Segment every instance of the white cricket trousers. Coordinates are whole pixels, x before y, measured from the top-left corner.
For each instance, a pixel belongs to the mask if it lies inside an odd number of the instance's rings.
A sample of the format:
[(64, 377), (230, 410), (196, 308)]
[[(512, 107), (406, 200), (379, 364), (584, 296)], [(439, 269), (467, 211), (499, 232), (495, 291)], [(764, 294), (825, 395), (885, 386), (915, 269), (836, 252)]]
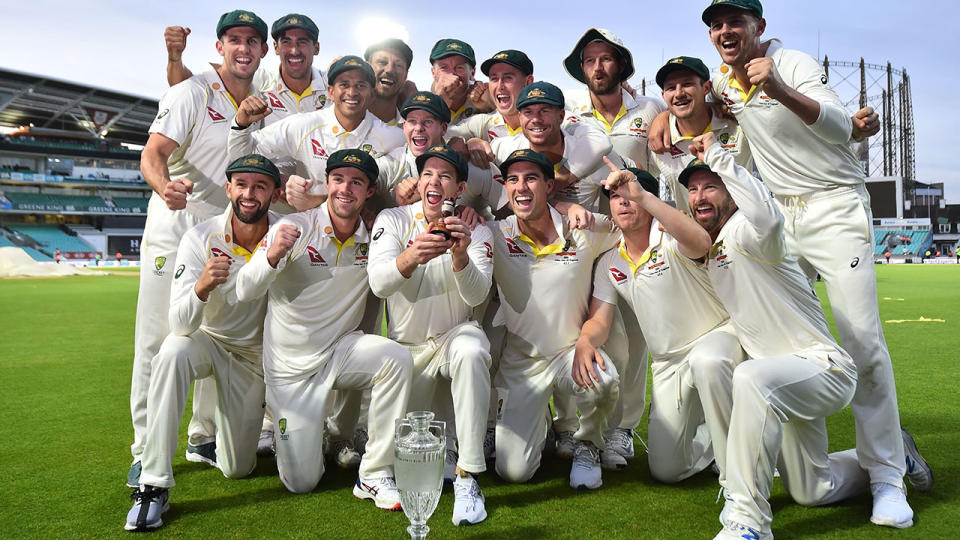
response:
[(333, 390), (371, 390), (368, 424), (369, 439), (359, 469), (359, 477), (366, 479), (393, 477), (394, 422), (405, 415), (411, 386), (412, 360), (409, 353), (404, 347), (389, 339), (354, 331), (339, 338), (332, 346), (328, 357), (311, 376), (288, 384), (267, 384), (266, 399), (275, 415), (276, 458), (280, 477), (287, 490), (297, 493), (307, 493), (315, 488), (324, 472), (323, 437), (328, 401)]
[[(139, 288), (135, 323), (134, 354), (131, 385), (130, 404), (134, 436), (131, 453), (137, 459), (143, 451), (147, 420), (147, 398), (150, 384), (151, 362), (158, 352), (163, 341), (169, 333), (168, 318), (171, 284), (178, 267), (176, 259), (180, 240), (187, 230), (204, 220), (184, 210), (176, 211), (169, 210), (160, 196), (154, 193), (149, 202), (147, 219), (141, 243), (141, 262)], [(214, 412), (217, 402), (215, 381), (210, 378), (201, 378), (195, 384), (192, 418), (188, 430), (191, 444), (197, 445), (213, 442), (215, 438)]]
[(217, 465), (227, 478), (238, 478), (248, 475), (256, 465), (257, 442), (263, 418), (265, 390), (262, 371), (262, 360), (259, 354), (248, 358), (199, 330), (188, 336), (168, 336), (163, 342), (157, 355), (153, 359), (147, 406), (147, 428), (145, 444), (141, 459), (142, 468), (140, 483), (161, 487), (174, 487), (172, 460), (177, 448), (178, 429), (182, 418), (191, 381), (210, 376), (216, 385), (218, 399), (215, 416)]
[(867, 190), (862, 184), (858, 186), (844, 186), (799, 197), (777, 197), (778, 205), (785, 217), (784, 233), (789, 251), (796, 256), (811, 281), (819, 273), (824, 281), (842, 346), (849, 354), (857, 367), (858, 383), (851, 405), (856, 427), (856, 451), (861, 466), (869, 472), (872, 482), (883, 482), (902, 487), (906, 464), (901, 433), (894, 374), (879, 315), (873, 252), (872, 215)]
[(599, 449), (604, 449), (603, 432), (619, 396), (619, 377), (616, 367), (607, 354), (601, 350), (607, 371), (597, 370), (600, 380), (591, 388), (582, 388), (573, 380), (572, 371), (575, 350), (572, 346), (551, 358), (538, 357), (534, 358), (527, 357), (513, 350), (508, 336), (494, 384), (499, 406), (496, 434), (496, 470), (499, 476), (510, 482), (524, 482), (530, 479), (539, 467), (548, 427), (547, 407), (550, 396), (555, 392), (562, 397), (573, 395), (580, 411), (579, 428), (574, 435), (575, 440), (592, 442)]
[(648, 420), (648, 458), (651, 475), (659, 481), (667, 483), (679, 482), (703, 470), (715, 460), (720, 471), (720, 484), (725, 486), (727, 436), (733, 404), (732, 381), (735, 366), (743, 361), (744, 355), (731, 324), (727, 323), (712, 330), (691, 343), (681, 352), (669, 356), (655, 357), (651, 365), (652, 383), (650, 414)]
[(853, 397), (857, 381), (851, 361), (838, 350), (808, 349), (786, 356), (747, 360), (736, 367), (733, 376), (733, 404), (727, 444), (726, 479), (728, 492), (733, 502), (728, 518), (762, 531), (771, 531), (772, 513), (769, 498), (775, 469), (779, 467), (784, 486), (795, 501), (806, 506), (828, 504), (861, 492), (868, 487), (867, 473), (858, 465), (855, 453), (851, 450), (829, 454), (825, 417), (843, 409)]
[[(436, 405), (440, 403), (447, 404), (452, 399), (454, 420), (459, 445), (457, 466), (468, 473), (479, 473), (486, 470), (483, 447), (491, 388), (489, 342), (477, 322), (469, 321), (452, 328), (445, 333), (422, 344), (407, 347), (413, 358), (413, 386), (408, 409), (413, 410), (445, 410), (449, 407)], [(438, 390), (448, 390), (447, 396), (438, 396)], [(449, 381), (449, 385), (440, 383)]]

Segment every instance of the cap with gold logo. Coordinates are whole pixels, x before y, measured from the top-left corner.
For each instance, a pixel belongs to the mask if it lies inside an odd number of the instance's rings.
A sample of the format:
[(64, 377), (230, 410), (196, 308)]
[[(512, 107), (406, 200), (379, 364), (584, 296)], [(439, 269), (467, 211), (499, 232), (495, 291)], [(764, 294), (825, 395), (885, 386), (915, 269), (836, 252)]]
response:
[(222, 15), (219, 20), (216, 29), (218, 39), (221, 39), (226, 30), (233, 27), (242, 26), (252, 27), (261, 37), (266, 43), (267, 37), (267, 25), (262, 19), (252, 12), (244, 10), (235, 10)]
[(329, 85), (333, 86), (336, 82), (336, 78), (343, 73), (354, 69), (362, 71), (372, 86), (376, 84), (374, 71), (368, 63), (358, 56), (352, 55), (348, 55), (340, 58), (332, 64), (328, 72), (328, 77)]
[(226, 169), (226, 174), (228, 182), (231, 180), (233, 174), (239, 172), (246, 172), (262, 174), (273, 178), (277, 187), (281, 186), (281, 179), (279, 170), (269, 159), (259, 154), (248, 154), (232, 162)]
[(489, 71), (494, 64), (501, 63), (507, 64), (517, 68), (525, 75), (532, 75), (534, 68), (533, 63), (525, 53), (517, 50), (504, 50), (497, 53), (482, 63), (481, 70), (483, 74), (489, 76)]
[(763, 18), (763, 9), (760, 0), (712, 0), (709, 6), (702, 12), (702, 20), (709, 27), (717, 10), (725, 6), (728, 6), (750, 12), (758, 18)]
[(413, 57), (412, 49), (402, 40), (395, 38), (387, 38), (371, 45), (367, 47), (364, 53), (364, 59), (370, 63), (373, 53), (383, 50), (390, 50), (396, 52), (405, 59), (407, 69), (410, 68)]
[(421, 91), (412, 95), (405, 101), (400, 110), (401, 115), (405, 120), (410, 111), (417, 109), (424, 110), (432, 114), (444, 123), (449, 123), (451, 119), (451, 113), (448, 106), (444, 100), (437, 95), (426, 91)]
[(467, 60), (474, 68), (476, 64), (475, 54), (473, 49), (470, 45), (463, 41), (451, 38), (446, 38), (438, 41), (431, 50), (430, 59), (431, 64), (440, 59), (455, 55), (459, 55), (467, 59)]
[(300, 14), (292, 13), (276, 20), (273, 24), (271, 30), (271, 34), (274, 40), (279, 41), (287, 29), (300, 29), (304, 30), (314, 43), (318, 41), (318, 27), (309, 17)]
[(502, 162), (499, 168), (504, 178), (508, 176), (510, 167), (516, 163), (522, 161), (532, 163), (539, 166), (544, 175), (545, 179), (551, 179), (555, 178), (555, 173), (553, 165), (546, 156), (538, 152), (527, 149), (520, 149), (511, 153), (506, 160)]
[(539, 103), (551, 105), (563, 108), (565, 104), (564, 96), (561, 90), (553, 84), (542, 81), (537, 81), (521, 89), (516, 106), (518, 110), (526, 106)]
[(416, 158), (416, 163), (418, 174), (422, 174), (423, 169), (426, 162), (429, 158), (434, 157), (444, 160), (451, 164), (454, 168), (456, 172), (458, 182), (463, 182), (467, 180), (468, 176), (468, 165), (466, 161), (460, 153), (445, 145), (437, 145), (431, 147), (425, 152)]
[(710, 74), (709, 70), (706, 66), (699, 58), (686, 56), (679, 56), (669, 60), (657, 71), (655, 79), (658, 84), (662, 89), (666, 78), (670, 73), (677, 71), (685, 70), (690, 71), (697, 75), (703, 82), (710, 80)]
[(346, 167), (351, 167), (362, 171), (367, 177), (372, 186), (375, 182), (379, 174), (379, 168), (371, 155), (363, 150), (359, 149), (342, 149), (331, 154), (327, 161), (326, 170), (327, 174), (336, 169)]

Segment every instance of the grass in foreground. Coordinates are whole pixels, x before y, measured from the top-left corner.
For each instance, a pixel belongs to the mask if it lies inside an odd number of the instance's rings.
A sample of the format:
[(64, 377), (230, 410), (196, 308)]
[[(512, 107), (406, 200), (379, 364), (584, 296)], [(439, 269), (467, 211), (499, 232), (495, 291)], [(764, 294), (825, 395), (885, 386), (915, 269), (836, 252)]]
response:
[[(0, 406), (4, 413), (0, 436), (0, 537), (127, 537), (121, 526), (131, 503), (123, 483), (129, 463), (130, 428), (128, 402), (137, 280), (127, 275), (41, 279), (0, 280)], [(947, 322), (904, 322), (883, 324), (897, 375), (902, 424), (911, 430), (937, 476), (932, 494), (910, 493), (910, 501), (917, 514), (915, 527), (900, 531), (869, 525), (870, 497), (865, 495), (827, 508), (804, 508), (793, 504), (777, 481), (774, 492), (774, 532), (778, 538), (953, 538), (960, 519), (956, 467), (951, 460), (960, 444), (960, 406), (956, 401), (957, 361), (957, 322), (960, 318), (960, 266), (878, 266), (881, 319), (888, 320), (942, 319)], [(549, 458), (530, 484), (505, 485), (490, 471), (479, 478), (487, 498), (488, 520), (477, 526), (462, 529), (451, 524), (452, 492), (447, 488), (431, 521), (431, 538), (711, 538), (719, 529), (716, 478), (708, 471), (673, 487), (652, 481), (638, 441), (638, 455), (626, 472), (604, 474), (604, 486), (598, 492), (578, 493), (567, 487), (569, 463)], [(251, 478), (227, 481), (217, 470), (185, 461), (183, 436), (174, 467), (177, 480), (159, 537), (304, 537), (407, 538), (404, 514), (376, 510), (370, 502), (355, 500), (350, 491), (356, 474), (330, 467), (317, 490), (307, 495), (291, 495), (280, 484), (273, 459), (262, 459)], [(828, 419), (832, 449), (840, 450), (854, 445), (853, 419), (848, 409)]]

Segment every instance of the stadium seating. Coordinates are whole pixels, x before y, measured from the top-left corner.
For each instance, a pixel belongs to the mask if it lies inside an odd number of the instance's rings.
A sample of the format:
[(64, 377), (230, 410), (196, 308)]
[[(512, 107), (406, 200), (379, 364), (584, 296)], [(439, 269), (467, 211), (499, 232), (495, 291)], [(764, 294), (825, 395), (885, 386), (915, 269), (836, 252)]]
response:
[(146, 212), (149, 200), (146, 198), (122, 197), (113, 197), (112, 201), (117, 208), (141, 208), (144, 213)]
[(4, 234), (0, 233), (0, 247), (18, 247), (8, 239)]
[(67, 252), (92, 252), (97, 250), (78, 237), (68, 235), (56, 226), (50, 225), (42, 225), (12, 224), (7, 228), (27, 236), (52, 253), (56, 249)]
[(54, 258), (47, 255), (33, 248), (22, 246), (19, 247), (30, 256), (30, 257), (39, 262), (54, 261)]
[(874, 255), (881, 256), (887, 251), (888, 247), (886, 240), (890, 235), (898, 235), (902, 237), (901, 242), (888, 250), (894, 255), (919, 255), (925, 252), (930, 246), (932, 242), (931, 230), (899, 230), (883, 229), (881, 230), (874, 230)]

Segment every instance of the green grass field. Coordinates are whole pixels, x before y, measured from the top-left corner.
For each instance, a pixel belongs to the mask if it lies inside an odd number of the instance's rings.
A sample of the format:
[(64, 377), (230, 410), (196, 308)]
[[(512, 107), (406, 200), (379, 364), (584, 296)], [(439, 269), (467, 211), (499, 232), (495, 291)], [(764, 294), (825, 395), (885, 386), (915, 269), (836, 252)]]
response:
[[(122, 537), (130, 490), (124, 486), (132, 437), (128, 405), (137, 283), (136, 272), (106, 276), (0, 280), (0, 440), (0, 537)], [(960, 407), (957, 397), (960, 303), (960, 266), (878, 266), (880, 310), (897, 377), (902, 425), (910, 429), (937, 476), (933, 493), (909, 493), (916, 515), (914, 528), (898, 531), (869, 524), (871, 500), (867, 495), (825, 508), (804, 508), (792, 503), (777, 481), (774, 492), (774, 534), (779, 538), (954, 538), (960, 525), (960, 493), (955, 460), (960, 443)], [(719, 530), (716, 477), (707, 471), (673, 487), (653, 482), (641, 453), (627, 471), (604, 474), (604, 487), (596, 492), (576, 493), (567, 486), (569, 463), (548, 458), (531, 483), (508, 486), (490, 472), (479, 479), (487, 498), (488, 520), (477, 526), (461, 529), (450, 524), (453, 495), (448, 487), (430, 523), (432, 538), (711, 538)], [(184, 461), (185, 436), (174, 464), (177, 486), (171, 490), (171, 508), (157, 537), (239, 537), (406, 538), (404, 514), (379, 511), (370, 502), (357, 500), (350, 494), (355, 473), (330, 467), (317, 490), (307, 495), (292, 495), (281, 486), (273, 459), (263, 457), (251, 478), (231, 481), (207, 466)], [(853, 419), (848, 409), (828, 419), (832, 450), (854, 445)], [(922, 317), (945, 322), (886, 322), (918, 320)]]

